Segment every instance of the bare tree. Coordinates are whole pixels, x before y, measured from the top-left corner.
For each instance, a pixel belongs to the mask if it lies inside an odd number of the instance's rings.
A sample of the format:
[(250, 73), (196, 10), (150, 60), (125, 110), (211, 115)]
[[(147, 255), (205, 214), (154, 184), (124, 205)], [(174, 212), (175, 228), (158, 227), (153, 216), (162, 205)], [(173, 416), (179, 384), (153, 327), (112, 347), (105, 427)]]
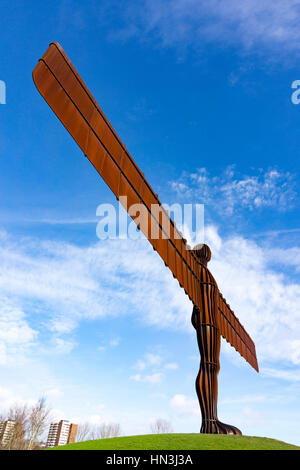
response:
[(91, 438), (92, 440), (96, 440), (101, 439), (101, 426), (97, 425), (94, 425), (92, 428), (91, 434)]
[(35, 444), (38, 439), (42, 434), (49, 423), (50, 414), (50, 410), (46, 405), (46, 400), (42, 396), (35, 405), (32, 406), (28, 415), (27, 434), (27, 439), (28, 443), (27, 446), (27, 450), (32, 450)]
[(8, 423), (9, 429), (6, 433), (5, 439), (0, 435), (0, 446), (2, 449), (13, 450), (11, 449), (22, 450), (26, 449), (31, 450), (36, 448), (41, 444), (36, 442), (38, 441), (48, 424), (50, 411), (47, 407), (45, 398), (40, 398), (37, 403), (30, 407), (27, 405), (12, 405), (7, 414), (2, 414), (0, 417), (0, 422), (12, 421)]
[(116, 423), (109, 423), (107, 424), (103, 423), (100, 428), (101, 428), (101, 438), (117, 437), (120, 436), (121, 431), (120, 428), (120, 424)]
[(6, 442), (4, 444), (4, 448), (9, 450), (13, 449), (20, 450), (24, 450), (25, 446), (24, 438), (28, 421), (28, 409), (27, 405), (20, 405), (16, 404), (11, 406), (8, 413), (7, 420), (11, 421), (15, 424), (11, 428), (8, 435)]
[(116, 423), (114, 424), (113, 424), (111, 432), (111, 437), (117, 437), (121, 436), (121, 428), (120, 424)]
[(93, 430), (91, 434), (91, 437), (94, 441), (94, 439), (100, 439), (107, 438), (116, 437), (120, 436), (121, 432), (120, 424), (118, 423), (111, 423), (105, 424), (107, 423), (103, 423), (99, 426), (96, 426)]
[(0, 437), (0, 448), (8, 450), (15, 449), (24, 449), (24, 439), (25, 429), (27, 418), (27, 409), (26, 405), (22, 406), (15, 404), (10, 408), (6, 414), (2, 413), (0, 417), (0, 421), (2, 425), (2, 431)]
[(91, 436), (92, 430), (91, 424), (88, 422), (84, 422), (86, 423), (82, 423), (78, 424), (76, 436), (76, 442), (82, 442), (88, 440), (89, 437)]
[(153, 422), (151, 425), (151, 432), (154, 434), (170, 433), (173, 432), (172, 426), (170, 422), (166, 420), (162, 419), (157, 419), (154, 424)]

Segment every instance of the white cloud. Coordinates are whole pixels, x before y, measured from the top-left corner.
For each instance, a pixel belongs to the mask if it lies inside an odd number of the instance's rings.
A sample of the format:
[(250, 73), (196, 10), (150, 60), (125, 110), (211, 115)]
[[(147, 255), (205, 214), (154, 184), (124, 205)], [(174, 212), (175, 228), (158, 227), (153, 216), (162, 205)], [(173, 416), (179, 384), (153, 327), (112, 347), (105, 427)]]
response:
[(9, 303), (8, 299), (2, 298), (0, 301), (0, 340), (4, 341), (8, 344), (18, 344), (22, 343), (27, 344), (34, 340), (37, 334), (38, 333), (29, 327), (25, 320), (25, 314), (20, 308)]
[(6, 419), (8, 411), (12, 407), (18, 406), (21, 407), (27, 405), (27, 406), (31, 406), (36, 403), (36, 400), (30, 399), (25, 400), (21, 398), (19, 394), (16, 394), (15, 389), (14, 391), (9, 388), (4, 387), (0, 387), (0, 420), (2, 416)]
[(292, 369), (284, 370), (277, 368), (272, 368), (264, 367), (261, 372), (263, 376), (270, 377), (288, 381), (296, 382), (300, 381), (300, 370), (298, 369)]
[(137, 374), (130, 377), (130, 379), (131, 379), (137, 382), (143, 382), (152, 384), (156, 384), (161, 382), (163, 378), (163, 374), (161, 373), (152, 373), (154, 374), (146, 375), (142, 376), (141, 374)]
[(243, 2), (236, 0), (211, 0), (207, 2), (200, 2), (196, 0), (144, 0), (138, 4), (122, 6), (122, 10), (117, 11), (124, 21), (124, 26), (112, 32), (110, 36), (116, 39), (127, 40), (133, 37), (143, 40), (152, 40), (164, 47), (177, 47), (181, 49), (185, 47), (193, 46), (201, 50), (209, 43), (221, 44), (222, 47), (233, 46), (245, 52), (278, 52), (289, 51), (298, 52), (300, 35), (299, 28), (300, 9), (298, 0), (272, 0), (250, 0)]
[(5, 364), (10, 360), (16, 361), (27, 350), (34, 344), (38, 336), (38, 332), (29, 326), (26, 316), (22, 309), (18, 306), (14, 300), (2, 296), (0, 300), (0, 364)]
[(161, 363), (162, 359), (161, 355), (149, 353), (145, 355), (145, 358), (148, 364), (152, 366), (155, 365), (159, 365)]
[(165, 368), (170, 370), (174, 370), (178, 369), (178, 364), (173, 362), (174, 363), (169, 363), (165, 364)]
[(170, 406), (175, 409), (176, 413), (177, 413), (182, 416), (195, 415), (199, 416), (199, 403), (197, 399), (188, 397), (182, 394), (175, 394), (170, 401)]
[(138, 360), (134, 367), (138, 370), (140, 370), (141, 371), (145, 369), (147, 365), (145, 361), (139, 360)]
[(286, 265), (295, 268), (296, 272), (300, 271), (300, 247), (292, 247), (283, 249), (279, 247), (273, 246), (266, 250), (266, 255), (270, 261), (278, 265)]
[(39, 218), (32, 219), (28, 218), (24, 218), (24, 220), (18, 220), (27, 223), (35, 224), (56, 225), (82, 225), (91, 224), (95, 225), (98, 221), (97, 218), (43, 218), (37, 219)]
[(120, 341), (120, 339), (118, 338), (114, 338), (110, 340), (109, 344), (111, 347), (115, 347), (119, 345)]
[[(55, 337), (61, 338), (58, 346), (67, 345), (65, 336), (74, 330), (82, 319), (91, 319), (109, 315), (113, 316), (128, 315), (132, 312), (144, 322), (161, 327), (171, 324), (178, 328), (188, 322), (191, 308), (190, 302), (157, 255), (148, 245), (148, 241), (116, 240), (109, 240), (87, 247), (79, 247), (61, 242), (46, 242), (28, 238), (20, 241), (10, 238), (7, 234), (1, 238), (0, 255), (0, 294), (7, 299), (7, 303), (12, 310), (16, 301), (41, 329), (51, 331)], [(33, 331), (29, 328), (25, 331), (26, 324), (23, 318), (21, 340), (32, 339)], [(19, 330), (14, 327), (1, 329), (7, 335), (17, 335)], [(157, 355), (149, 354), (145, 359), (150, 363), (158, 363), (159, 359)], [(161, 316), (161, 305), (169, 304), (164, 316)], [(116, 346), (119, 338), (112, 338), (110, 346)]]
[(141, 374), (136, 374), (131, 376), (130, 375), (130, 379), (136, 381), (136, 382), (140, 382), (142, 381), (142, 377)]
[[(35, 239), (13, 240), (7, 235), (1, 239), (0, 256), (0, 295), (2, 300), (0, 306), (0, 356), (2, 363), (15, 351), (24, 350), (38, 340), (37, 330), (50, 335), (50, 340), (60, 352), (68, 353), (75, 345), (70, 335), (83, 319), (99, 318), (105, 315), (134, 315), (137, 320), (161, 328), (174, 328), (194, 334), (190, 324), (192, 304), (157, 255), (145, 241), (118, 240), (101, 242), (88, 247), (80, 247), (60, 242), (46, 243)], [(260, 367), (279, 368), (287, 364), (297, 368), (300, 364), (300, 284), (293, 280), (285, 273), (291, 264), (292, 256), (288, 249), (281, 251), (281, 264), (286, 258), (285, 271), (272, 268), (274, 263), (271, 249), (262, 248), (259, 244), (241, 237), (222, 238), (215, 227), (211, 226), (206, 228), (206, 242), (212, 247), (212, 258), (209, 267), (217, 280), (220, 289), (232, 307), (237, 316), (255, 341)], [(160, 354), (148, 353), (138, 360), (135, 367), (139, 373), (133, 380), (151, 382), (161, 381), (166, 364)], [(222, 350), (231, 355), (234, 361), (238, 361), (239, 357), (234, 350), (224, 343)], [(169, 305), (161, 316), (162, 305)]]
[(234, 166), (228, 166), (221, 175), (211, 176), (205, 168), (201, 168), (191, 174), (185, 173), (177, 180), (170, 182), (171, 188), (176, 191), (183, 200), (196, 200), (205, 204), (221, 215), (227, 216), (245, 209), (249, 210), (274, 209), (282, 212), (293, 208), (297, 198), (295, 187), (294, 176), (287, 172), (281, 172), (277, 169), (261, 170), (256, 175), (240, 175), (235, 171)]
[[(270, 361), (274, 363), (286, 362), (298, 366), (300, 365), (300, 312), (299, 308), (300, 302), (300, 284), (293, 282), (282, 272), (273, 270), (269, 267), (270, 259), (269, 253), (252, 241), (239, 237), (234, 237), (227, 240), (222, 240), (222, 245), (214, 246), (213, 241), (214, 236), (211, 243), (208, 237), (207, 242), (211, 245), (213, 256), (209, 266), (218, 282), (221, 290), (247, 331), (251, 334), (255, 342), (259, 362)], [(210, 229), (212, 233), (217, 230)]]
[(7, 413), (7, 411), (16, 401), (17, 403), (17, 397), (16, 397), (14, 392), (13, 392), (9, 389), (5, 387), (0, 387), (0, 402), (1, 404), (0, 409), (0, 413)]
[(106, 350), (108, 347), (112, 348), (117, 347), (120, 343), (120, 338), (116, 337), (117, 338), (112, 338), (112, 339), (108, 341), (107, 345), (103, 344), (102, 344), (99, 346), (98, 346), (97, 350), (102, 351)]
[(266, 396), (262, 395), (257, 395), (249, 394), (251, 395), (246, 395), (233, 398), (226, 398), (219, 401), (220, 405), (238, 404), (249, 403), (257, 403), (264, 402), (267, 400)]
[(153, 384), (159, 383), (161, 382), (163, 378), (163, 374), (161, 373), (153, 373), (155, 374), (147, 375), (144, 377), (144, 381)]
[(55, 338), (54, 342), (55, 346), (54, 345), (56, 353), (61, 354), (68, 354), (73, 350), (76, 345), (73, 341), (68, 340), (61, 338)]
[(140, 358), (133, 367), (140, 372), (142, 372), (150, 368), (152, 373), (147, 375), (146, 376), (145, 371), (143, 376), (141, 373), (136, 374), (130, 377), (133, 380), (140, 382), (157, 383), (161, 382), (164, 376), (163, 370), (175, 370), (178, 368), (178, 364), (174, 362), (171, 362), (163, 364), (163, 358), (160, 354), (146, 353), (141, 360)]
[(54, 398), (63, 396), (63, 392), (60, 389), (56, 388), (52, 388), (54, 389), (50, 389), (45, 392), (45, 396), (50, 398)]
[(247, 406), (243, 408), (242, 413), (242, 418), (245, 424), (245, 426), (249, 427), (252, 425), (256, 425), (261, 424), (259, 425), (265, 424), (265, 419), (263, 413), (254, 409), (250, 407)]

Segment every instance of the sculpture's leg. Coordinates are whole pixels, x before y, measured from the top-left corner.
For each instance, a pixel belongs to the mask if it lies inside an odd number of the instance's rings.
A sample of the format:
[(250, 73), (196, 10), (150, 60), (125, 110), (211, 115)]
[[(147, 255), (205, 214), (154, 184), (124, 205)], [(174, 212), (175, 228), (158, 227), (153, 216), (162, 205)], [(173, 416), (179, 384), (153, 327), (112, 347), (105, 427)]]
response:
[[(194, 307), (192, 318), (192, 323), (196, 330), (199, 349), (201, 355), (200, 368), (196, 380), (196, 389), (202, 416), (202, 420), (201, 433), (218, 434), (241, 434), (240, 430), (233, 426), (222, 423), (218, 420), (217, 413), (218, 389), (218, 374), (220, 367), (219, 360), (221, 339), (219, 329), (212, 324), (205, 323), (205, 319), (197, 307)], [(207, 314), (206, 319), (207, 322)]]

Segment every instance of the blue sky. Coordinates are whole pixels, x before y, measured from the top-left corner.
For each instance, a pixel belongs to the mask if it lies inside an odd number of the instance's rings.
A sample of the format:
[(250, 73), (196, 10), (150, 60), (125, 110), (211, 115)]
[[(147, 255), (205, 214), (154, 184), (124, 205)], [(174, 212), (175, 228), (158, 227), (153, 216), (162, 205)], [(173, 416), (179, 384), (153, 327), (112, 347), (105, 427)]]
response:
[(191, 303), (146, 240), (99, 240), (96, 235), (96, 209), (100, 203), (116, 203), (114, 197), (35, 89), (30, 73), (52, 40), (60, 42), (126, 146), (163, 202), (198, 203), (205, 204), (205, 239), (214, 253), (210, 266), (222, 292), (256, 343), (260, 374), (256, 374), (226, 342), (222, 340), (219, 404), (219, 419), (237, 426), (246, 434), (272, 437), (299, 444), (300, 394), (299, 160), (300, 106), (292, 104), (292, 82), (299, 79), (299, 7), (296, 1), (272, 2), (254, 0), (247, 2), (211, 0), (204, 5), (195, 0), (153, 1), (46, 1), (37, 7), (37, 1), (2, 1), (1, 5), (0, 78), (6, 85), (6, 104), (0, 104), (0, 394), (1, 410), (16, 402), (30, 402), (45, 394), (56, 418), (90, 423), (119, 422), (124, 435), (150, 432), (150, 425), (157, 417), (169, 420), (175, 432), (199, 432), (200, 420), (194, 385), (199, 359), (194, 331), (190, 323)]

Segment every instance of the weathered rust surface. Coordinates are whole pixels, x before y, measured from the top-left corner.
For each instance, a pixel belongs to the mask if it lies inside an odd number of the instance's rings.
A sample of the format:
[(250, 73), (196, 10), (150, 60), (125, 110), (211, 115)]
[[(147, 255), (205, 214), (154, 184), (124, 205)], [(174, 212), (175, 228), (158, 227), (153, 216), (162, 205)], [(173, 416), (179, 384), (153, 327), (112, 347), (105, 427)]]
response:
[[(160, 239), (153, 239), (141, 223), (140, 228), (176, 278), (195, 306), (201, 307), (201, 298), (199, 283), (207, 268), (200, 263), (193, 252), (186, 248), (186, 243), (160, 202), (158, 198), (104, 114), (61, 47), (58, 43), (52, 43), (38, 63), (33, 72), (33, 80), (38, 90), (110, 188), (118, 199), (122, 196), (127, 196), (128, 207), (134, 204), (144, 204), (147, 209), (148, 228), (156, 224)], [(221, 334), (258, 372), (258, 367), (254, 343), (232, 311), (220, 292), (217, 299), (218, 307), (218, 314), (216, 320)], [(161, 209), (160, 220), (156, 219), (151, 212), (151, 205), (157, 204)], [(170, 227), (170, 238), (165, 238), (164, 227)]]
[[(220, 296), (217, 286), (210, 272), (203, 270), (199, 286), (201, 294), (202, 302), (201, 309), (194, 305), (192, 316), (192, 324), (196, 330), (198, 345), (200, 353), (200, 365), (195, 385), (201, 411), (202, 417), (201, 433), (220, 434), (241, 434), (240, 430), (234, 426), (223, 423), (218, 419), (217, 405), (218, 399), (218, 375), (220, 368), (220, 364), (219, 360), (221, 343), (221, 335), (222, 323), (229, 324), (218, 308), (218, 303)], [(194, 247), (194, 253), (201, 263), (206, 267), (211, 257), (211, 251), (206, 244)], [(238, 337), (233, 335), (232, 341), (235, 345)], [(233, 318), (230, 318), (231, 322), (235, 322)], [(234, 332), (233, 327), (230, 331)], [(228, 316), (232, 315), (228, 312)]]
[[(254, 343), (220, 292), (217, 284), (207, 266), (211, 255), (209, 247), (203, 245), (190, 250), (182, 236), (160, 202), (158, 198), (99, 106), (59, 44), (53, 42), (33, 70), (33, 80), (38, 90), (115, 195), (119, 200), (169, 268), (194, 305), (192, 323), (196, 330), (201, 358), (200, 367), (196, 382), (196, 388), (202, 415), (202, 423), (201, 432), (240, 434), (238, 428), (219, 422), (217, 415), (217, 397), (218, 393), (217, 378), (219, 370), (220, 338), (221, 334), (257, 372), (258, 366)], [(140, 204), (145, 208), (144, 215), (132, 213), (129, 208), (135, 204)]]

